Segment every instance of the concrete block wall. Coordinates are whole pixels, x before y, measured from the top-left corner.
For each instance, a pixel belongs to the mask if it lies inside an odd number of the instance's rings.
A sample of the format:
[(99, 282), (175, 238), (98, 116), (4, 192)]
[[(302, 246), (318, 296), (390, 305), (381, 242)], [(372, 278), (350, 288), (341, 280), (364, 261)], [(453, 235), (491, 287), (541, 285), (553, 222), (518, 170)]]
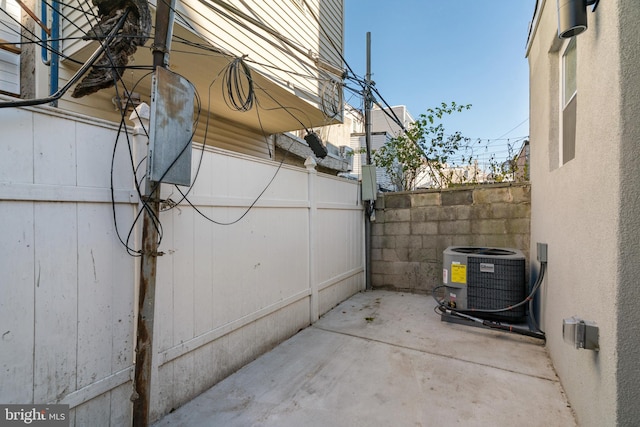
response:
[(376, 289), (386, 289), (425, 293), (429, 293), (442, 281), (442, 252), (450, 245), (467, 246), (504, 247), (521, 249), (529, 261), (530, 233), (530, 184), (495, 184), (442, 190), (423, 190), (412, 192), (380, 193), (376, 202), (376, 218), (372, 228), (372, 286)]

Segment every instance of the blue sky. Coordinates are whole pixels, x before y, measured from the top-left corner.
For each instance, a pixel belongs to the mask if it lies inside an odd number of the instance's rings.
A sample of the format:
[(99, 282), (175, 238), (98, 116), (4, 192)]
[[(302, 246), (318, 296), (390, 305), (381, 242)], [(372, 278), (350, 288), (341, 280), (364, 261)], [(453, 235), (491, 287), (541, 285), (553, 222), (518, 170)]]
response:
[[(506, 155), (505, 141), (495, 141), (499, 138), (512, 139), (528, 135), (528, 67), (525, 52), (529, 24), (533, 15), (535, 0), (345, 0), (345, 58), (357, 75), (364, 76), (366, 69), (366, 31), (371, 32), (371, 56), (372, 78), (381, 94), (390, 105), (405, 105), (415, 118), (429, 107), (452, 101), (462, 104), (472, 104), (472, 109), (457, 114), (444, 122), (447, 133), (461, 131), (463, 135), (475, 139), (492, 140), (488, 149)], [(346, 99), (358, 107), (360, 101), (347, 95)]]

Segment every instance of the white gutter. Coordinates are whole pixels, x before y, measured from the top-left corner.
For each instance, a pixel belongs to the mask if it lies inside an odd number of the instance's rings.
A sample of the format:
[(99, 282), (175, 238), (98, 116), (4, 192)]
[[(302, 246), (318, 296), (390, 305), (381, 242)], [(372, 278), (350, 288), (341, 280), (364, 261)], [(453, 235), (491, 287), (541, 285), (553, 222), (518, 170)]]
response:
[(547, 0), (537, 0), (536, 5), (536, 9), (534, 12), (533, 20), (530, 27), (525, 53), (525, 57), (526, 59), (529, 55), (533, 39), (539, 25), (541, 14)]

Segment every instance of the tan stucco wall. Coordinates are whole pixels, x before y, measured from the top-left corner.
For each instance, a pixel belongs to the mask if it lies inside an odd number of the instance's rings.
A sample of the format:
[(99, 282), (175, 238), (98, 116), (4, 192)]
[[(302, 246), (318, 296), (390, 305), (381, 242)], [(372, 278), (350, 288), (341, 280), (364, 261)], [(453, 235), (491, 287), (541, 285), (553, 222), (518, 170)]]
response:
[[(534, 257), (536, 242), (548, 243), (548, 270), (542, 289), (542, 324), (547, 334), (547, 348), (581, 426), (633, 425), (640, 420), (640, 407), (637, 403), (640, 372), (637, 367), (639, 342), (637, 305), (639, 300), (637, 282), (638, 268), (638, 187), (640, 175), (637, 164), (640, 129), (636, 124), (640, 115), (637, 72), (640, 41), (637, 34), (638, 10), (634, 0), (612, 0), (600, 3), (595, 14), (588, 8), (589, 29), (577, 37), (578, 79), (576, 154), (574, 159), (561, 166), (558, 159), (559, 139), (560, 42), (557, 38), (557, 19), (556, 2), (547, 0), (533, 33), (528, 57), (530, 66), (530, 99), (531, 175), (532, 189), (531, 252)], [(577, 350), (562, 340), (562, 319), (575, 315), (597, 323), (600, 336), (600, 352)]]
[(640, 9), (637, 1), (624, 1), (619, 4), (619, 24), (621, 65), (620, 69), (621, 97), (621, 126), (619, 169), (622, 175), (620, 185), (620, 196), (621, 204), (619, 208), (620, 224), (618, 231), (619, 244), (618, 273), (620, 278), (617, 296), (616, 311), (620, 314), (617, 318), (618, 346), (618, 419), (619, 425), (631, 425), (640, 423), (640, 324), (640, 251), (640, 33), (637, 26), (640, 21)]

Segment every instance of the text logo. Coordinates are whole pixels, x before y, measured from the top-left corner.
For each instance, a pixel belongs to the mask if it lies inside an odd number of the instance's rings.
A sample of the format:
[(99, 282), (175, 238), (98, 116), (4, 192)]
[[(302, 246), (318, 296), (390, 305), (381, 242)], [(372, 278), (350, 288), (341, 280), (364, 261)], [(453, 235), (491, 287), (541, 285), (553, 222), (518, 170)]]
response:
[(61, 404), (54, 404), (48, 405), (44, 404), (32, 405), (8, 404), (0, 404), (0, 427), (30, 426), (47, 427), (69, 427), (69, 405)]

